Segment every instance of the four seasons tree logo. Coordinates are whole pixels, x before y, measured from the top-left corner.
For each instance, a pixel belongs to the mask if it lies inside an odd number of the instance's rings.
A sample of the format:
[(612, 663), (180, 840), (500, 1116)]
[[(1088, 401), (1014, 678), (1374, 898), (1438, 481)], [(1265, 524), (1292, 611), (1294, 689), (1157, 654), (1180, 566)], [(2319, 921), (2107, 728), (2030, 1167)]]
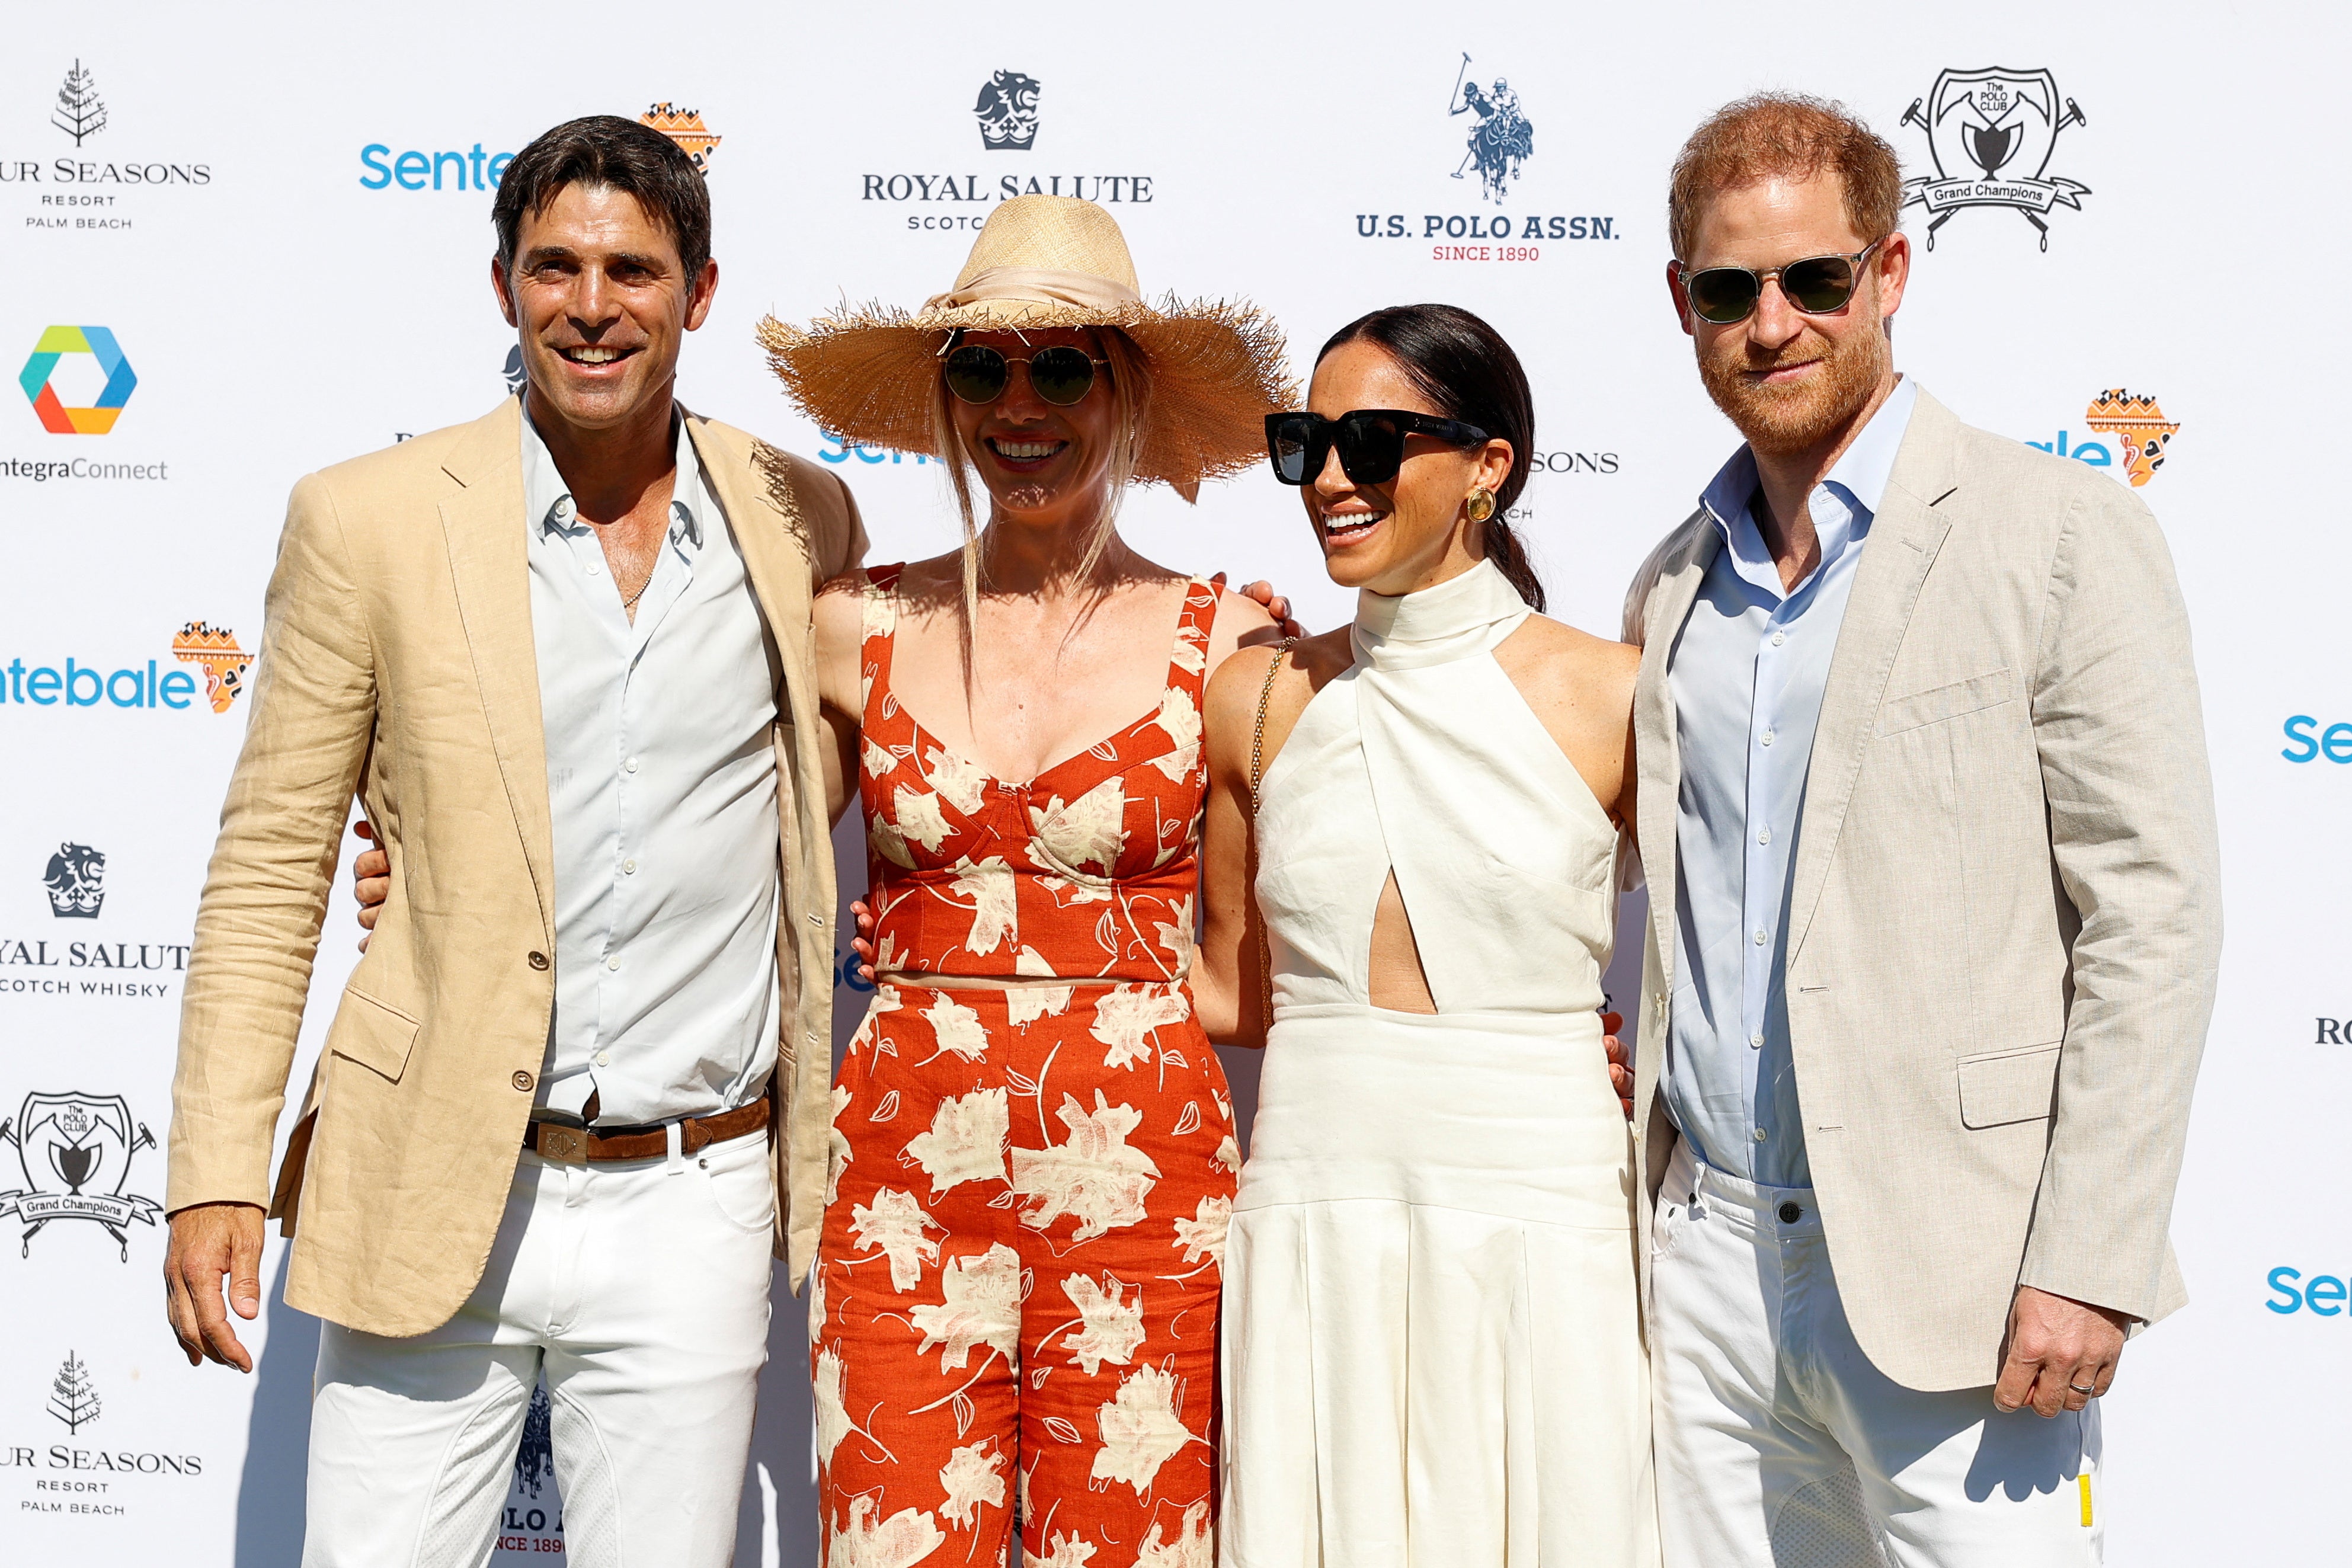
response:
[(71, 136), (79, 148), (87, 137), (107, 127), (106, 107), (97, 92), (92, 74), (77, 59), (66, 77), (58, 95), (58, 106), (52, 116), (52, 125)]
[(53, 1380), (51, 1396), (47, 1405), (47, 1412), (68, 1426), (69, 1433), (78, 1433), (80, 1426), (93, 1423), (100, 1416), (102, 1406), (88, 1368), (71, 1351)]

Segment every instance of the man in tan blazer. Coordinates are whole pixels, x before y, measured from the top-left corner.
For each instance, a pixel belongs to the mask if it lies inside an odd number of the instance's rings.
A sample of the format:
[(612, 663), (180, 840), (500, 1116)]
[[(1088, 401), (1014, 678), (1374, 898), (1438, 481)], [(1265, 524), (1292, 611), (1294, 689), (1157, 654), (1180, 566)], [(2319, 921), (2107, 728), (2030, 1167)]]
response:
[(1652, 559), (1629, 596), (1627, 635), (1645, 648), (1636, 699), (1640, 839), (1652, 900), (1636, 1090), (1664, 1539), (1669, 1568), (1767, 1568), (1781, 1563), (2038, 1565), (2097, 1562), (2103, 1537), (2097, 1408), (2127, 1334), (2185, 1300), (2166, 1232), (2217, 970), (2220, 922), (2214, 814), (2185, 610), (2161, 534), (2131, 490), (2090, 469), (1965, 426), (1893, 366), (1888, 329), (1910, 268), (1894, 153), (1835, 105), (1771, 94), (1731, 105), (1696, 132), (1675, 166), (1671, 290), (1710, 394), (1748, 441)]
[[(555, 128), (518, 155), (497, 194), (494, 289), (521, 342), (530, 390), (484, 418), (317, 473), (297, 485), (269, 591), (255, 707), (200, 908), (184, 1015), (170, 1148), (169, 1312), (186, 1353), (251, 1370), (221, 1300), (255, 1317), (264, 1210), (294, 1237), (287, 1301), (325, 1319), (313, 1414), (306, 1563), (476, 1563), (485, 1559), (532, 1389), (545, 1378), (571, 1556), (583, 1564), (719, 1564), (728, 1562), (767, 1324), (772, 1252), (804, 1276), (819, 1226), (827, 1130), (834, 879), (827, 824), (842, 769), (817, 716), (809, 616), (813, 588), (863, 555), (857, 510), (834, 477), (675, 405), (676, 359), (716, 289), (707, 190), (677, 146), (634, 121), (597, 116)], [(275, 1184), (268, 1171), (331, 874), (355, 793), (390, 859), (390, 898), (341, 1004)]]

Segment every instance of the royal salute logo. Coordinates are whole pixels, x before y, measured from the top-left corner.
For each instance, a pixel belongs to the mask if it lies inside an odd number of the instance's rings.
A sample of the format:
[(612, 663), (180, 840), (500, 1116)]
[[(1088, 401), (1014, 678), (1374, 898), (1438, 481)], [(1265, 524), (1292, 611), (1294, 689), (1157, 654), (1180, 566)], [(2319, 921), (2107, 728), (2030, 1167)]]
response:
[(58, 95), (57, 105), (51, 119), (52, 125), (70, 136), (78, 149), (88, 137), (106, 128), (107, 121), (106, 108), (98, 92), (92, 74), (77, 59), (68, 73)]
[(1040, 117), (1038, 103), (1041, 85), (1037, 79), (1017, 71), (999, 68), (981, 87), (974, 110), (984, 151), (1032, 151), (1039, 130)]
[(105, 855), (89, 846), (67, 842), (49, 858), (43, 879), (55, 918), (97, 919), (104, 902)]
[(709, 176), (710, 160), (723, 139), (709, 130), (698, 110), (679, 110), (667, 100), (653, 104), (638, 117), (639, 122), (666, 135), (686, 152), (698, 172)]
[[(87, 325), (52, 325), (45, 328), (20, 372), (19, 382), (45, 431), (60, 435), (110, 435), (138, 384), (138, 377), (110, 328)], [(53, 382), (61, 363), (77, 355), (89, 355), (106, 380), (89, 405), (65, 405)]]
[(1500, 76), (1486, 90), (1465, 75), (1473, 57), (1465, 51), (1447, 113), (1451, 118), (1467, 113), (1475, 116), (1466, 152), (1451, 177), (1461, 180), (1474, 169), (1480, 183), (1482, 198), (1501, 205), (1509, 184), (1517, 181), (1534, 153), (1533, 126), (1522, 110), (1517, 95)]
[(16, 1215), (23, 1224), (19, 1257), (28, 1258), (32, 1241), (53, 1223), (79, 1221), (99, 1225), (117, 1244), (121, 1258), (127, 1263), (131, 1224), (154, 1225), (162, 1205), (153, 1198), (123, 1191), (132, 1161), (141, 1151), (157, 1146), (147, 1125), (135, 1121), (124, 1098), (77, 1092), (28, 1094), (15, 1119), (0, 1120), (0, 1142), (14, 1145), (26, 1186), (0, 1194), (0, 1216)]
[(1926, 232), (1927, 247), (1934, 249), (1936, 233), (1959, 211), (1971, 207), (2007, 207), (2017, 211), (2038, 232), (2042, 251), (2050, 245), (2047, 215), (2059, 205), (2078, 210), (2088, 185), (2048, 172), (2062, 131), (2088, 121), (2074, 99), (2062, 99), (2050, 69), (2025, 70), (1989, 66), (1976, 70), (1943, 70), (1926, 99), (1915, 99), (1900, 122), (1925, 132), (1936, 174), (1906, 182), (1906, 205), (1919, 205), (1933, 216)]
[(2129, 484), (2135, 488), (2146, 486), (2164, 463), (2171, 438), (2181, 427), (2179, 422), (2167, 420), (2156, 398), (2118, 388), (2103, 391), (2088, 402), (2084, 422), (2098, 438), (2073, 441), (2071, 430), (2060, 429), (2053, 441), (2029, 441), (2027, 445), (2097, 468), (2121, 467)]

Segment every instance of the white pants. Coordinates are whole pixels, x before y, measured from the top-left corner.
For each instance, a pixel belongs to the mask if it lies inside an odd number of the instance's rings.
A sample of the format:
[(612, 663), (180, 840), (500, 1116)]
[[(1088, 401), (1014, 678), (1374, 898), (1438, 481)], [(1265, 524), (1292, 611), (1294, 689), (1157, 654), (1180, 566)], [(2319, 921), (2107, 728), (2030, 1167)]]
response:
[(769, 1318), (773, 1184), (765, 1132), (708, 1147), (698, 1156), (593, 1164), (557, 1164), (523, 1153), (481, 1282), (448, 1324), (413, 1339), (323, 1325), (310, 1435), (304, 1568), (478, 1568), (490, 1553), (532, 1391), (543, 1373), (550, 1392), (551, 1438), (568, 1561), (582, 1568), (722, 1568), (730, 1562)]
[(1701, 1165), (1679, 1144), (1661, 1194), (1654, 1236), (1652, 1335), (1658, 1492), (1666, 1568), (2074, 1568), (2103, 1561), (2104, 1497), (2096, 1492), (2100, 1435), (2097, 1405), (2046, 1420), (2029, 1409), (1999, 1413), (1989, 1387), (1929, 1394), (1895, 1384), (1869, 1361), (1850, 1331), (1811, 1190), (1758, 1186)]

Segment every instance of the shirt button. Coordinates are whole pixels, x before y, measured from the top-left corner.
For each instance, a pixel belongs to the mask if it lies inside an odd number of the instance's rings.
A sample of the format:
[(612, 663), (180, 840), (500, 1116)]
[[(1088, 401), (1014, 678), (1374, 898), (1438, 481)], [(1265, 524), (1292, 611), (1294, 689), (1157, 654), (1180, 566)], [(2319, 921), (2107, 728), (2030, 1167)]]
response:
[(1780, 647), (1784, 645), (1787, 639), (1787, 633), (1783, 630), (1776, 630), (1769, 641), (1772, 647)]
[(624, 767), (625, 772), (633, 774), (638, 771), (638, 758), (632, 756), (625, 761)]
[(592, 577), (600, 575), (600, 567), (596, 563), (591, 562), (586, 564), (584, 568), (586, 574)]
[(517, 1070), (511, 1076), (510, 1081), (514, 1089), (520, 1091), (529, 1092), (536, 1086), (533, 1075), (526, 1071)]
[(1759, 927), (1752, 933), (1752, 939), (1755, 944), (1760, 946), (1766, 944), (1769, 939), (1767, 931)]
[(534, 951), (528, 953), (527, 962), (530, 967), (536, 971), (547, 971), (550, 967), (550, 961), (547, 955), (541, 952)]
[(573, 515), (575, 508), (572, 499), (569, 494), (560, 497), (554, 506), (555, 515), (560, 519), (568, 519)]
[(1760, 744), (1766, 747), (1772, 745), (1775, 738), (1775, 731), (1767, 728), (1760, 736)]
[(621, 967), (621, 962), (617, 954), (607, 957), (606, 963), (608, 970), (616, 971)]
[(1801, 1205), (1792, 1201), (1784, 1201), (1778, 1208), (1778, 1216), (1785, 1224), (1795, 1225), (1802, 1216), (1803, 1211)]
[(624, 861), (621, 868), (625, 875), (634, 875), (637, 868), (637, 862), (633, 858), (628, 858)]
[(608, 1067), (612, 1064), (609, 1052), (601, 1049), (593, 1054), (593, 1064), (600, 1068)]
[(1759, 1127), (1753, 1131), (1753, 1140), (1759, 1143), (1767, 1141), (1768, 1134), (1765, 1129)]
[(1751, 1033), (1748, 1042), (1752, 1048), (1760, 1048), (1763, 1045), (1765, 1037), (1761, 1031)]
[(1772, 837), (1770, 828), (1767, 826), (1759, 831), (1758, 841), (1759, 845), (1769, 847)]

